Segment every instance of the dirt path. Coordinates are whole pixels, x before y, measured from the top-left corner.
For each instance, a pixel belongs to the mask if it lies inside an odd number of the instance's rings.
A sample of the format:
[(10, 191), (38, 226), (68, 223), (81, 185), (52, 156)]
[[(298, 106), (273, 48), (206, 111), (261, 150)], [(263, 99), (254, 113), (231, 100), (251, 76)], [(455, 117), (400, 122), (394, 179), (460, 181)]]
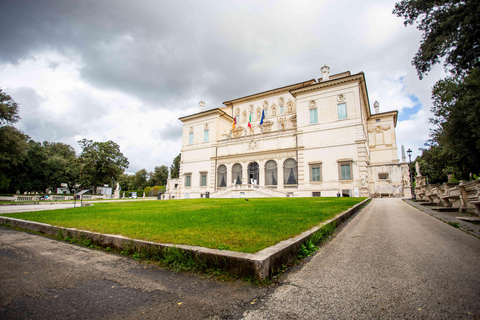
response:
[(480, 319), (480, 240), (426, 214), (397, 199), (375, 199), (348, 222), (331, 242), (322, 247), (319, 251), (301, 270), (291, 273), (258, 310), (246, 312), (246, 319)]
[(241, 317), (244, 311), (254, 306), (251, 302), (255, 299), (259, 300), (271, 289), (259, 288), (244, 282), (222, 282), (210, 279), (202, 279), (197, 276), (171, 272), (149, 264), (143, 264), (125, 257), (94, 250), (23, 232), (14, 231), (0, 227), (0, 319), (180, 319), (233, 319)]

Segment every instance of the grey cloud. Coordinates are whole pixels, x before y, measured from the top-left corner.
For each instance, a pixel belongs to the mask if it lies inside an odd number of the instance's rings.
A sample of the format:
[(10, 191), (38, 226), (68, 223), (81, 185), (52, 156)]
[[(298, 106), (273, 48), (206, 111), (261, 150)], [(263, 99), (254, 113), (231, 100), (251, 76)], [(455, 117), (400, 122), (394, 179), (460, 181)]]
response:
[(23, 87), (22, 88), (10, 89), (9, 93), (20, 106), (19, 111), (21, 119), (18, 124), (18, 127), (27, 133), (34, 141), (64, 141), (74, 136), (80, 132), (78, 126), (72, 125), (72, 121), (75, 123), (73, 119), (70, 121), (67, 119), (58, 119), (58, 117), (52, 113), (42, 108), (41, 104), (44, 100), (33, 88)]
[(182, 136), (182, 133), (183, 127), (180, 121), (175, 121), (177, 122), (166, 124), (162, 129), (156, 130), (151, 133), (154, 138), (160, 140), (168, 140), (173, 141), (175, 142), (180, 140)]

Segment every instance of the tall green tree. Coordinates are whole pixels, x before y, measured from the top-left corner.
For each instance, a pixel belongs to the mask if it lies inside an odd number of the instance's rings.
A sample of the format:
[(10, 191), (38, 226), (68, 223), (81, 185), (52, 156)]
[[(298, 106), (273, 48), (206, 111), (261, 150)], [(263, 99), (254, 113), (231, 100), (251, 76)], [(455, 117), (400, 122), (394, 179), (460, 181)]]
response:
[(78, 160), (80, 164), (80, 181), (83, 187), (94, 187), (94, 192), (96, 192), (96, 187), (100, 184), (108, 183), (110, 184), (118, 179), (121, 174), (128, 168), (129, 164), (128, 160), (122, 153), (118, 144), (110, 140), (106, 142), (95, 142), (91, 140), (85, 139), (78, 141), (82, 149), (82, 151)]
[(396, 4), (393, 13), (400, 17), (403, 17), (405, 26), (416, 24), (416, 27), (423, 32), (423, 34), (419, 49), (413, 59), (412, 63), (416, 68), (420, 78), (429, 72), (434, 65), (440, 62), (442, 58), (445, 58), (445, 68), (451, 70), (457, 74), (461, 74), (465, 71), (473, 67), (472, 55), (470, 53), (471, 49), (476, 45), (480, 44), (480, 6), (477, 0), (402, 0)]
[(149, 173), (149, 185), (150, 187), (157, 186), (165, 186), (168, 178), (168, 167), (164, 165), (160, 165), (162, 166), (155, 166), (154, 171)]
[(432, 96), (434, 105), (432, 109), (435, 117), (430, 120), (438, 127), (434, 130), (432, 137), (437, 143), (453, 155), (452, 164), (456, 169), (456, 177), (459, 178), (467, 179), (471, 173), (480, 173), (480, 67), (476, 68), (469, 70), (465, 76), (450, 76), (436, 83), (433, 89)]
[(25, 158), (20, 165), (16, 166), (15, 170), (15, 174), (12, 178), (11, 184), (14, 189), (23, 193), (24, 191), (33, 192), (46, 193), (48, 186), (47, 179), (48, 171), (46, 164), (48, 157), (45, 147), (41, 143), (30, 140), (28, 143), (28, 149)]
[(174, 178), (178, 178), (179, 176), (180, 169), (181, 153), (179, 155), (175, 157), (172, 164), (170, 168), (171, 170), (171, 177)]
[(141, 169), (135, 173), (135, 180), (134, 178), (136, 188), (134, 189), (138, 190), (142, 190), (145, 189), (148, 185), (147, 181), (148, 179), (148, 173), (146, 169)]
[(119, 183), (122, 191), (135, 190), (136, 190), (135, 175), (129, 175), (124, 173), (120, 175), (117, 180)]
[[(467, 179), (471, 173), (480, 173), (480, 127), (479, 123), (480, 111), (480, 62), (477, 58), (480, 54), (480, 6), (477, 0), (402, 0), (396, 4), (393, 13), (400, 17), (404, 17), (406, 26), (415, 24), (423, 33), (419, 49), (412, 62), (416, 69), (420, 79), (429, 72), (434, 65), (444, 59), (444, 67), (450, 75), (436, 83), (432, 92), (433, 105), (432, 110), (434, 117), (429, 121), (436, 126), (431, 135), (432, 139), (431, 148), (436, 148), (428, 152), (424, 150), (419, 161), (426, 160), (433, 161), (436, 166), (442, 162), (446, 166), (441, 171), (453, 171), (457, 178)], [(448, 165), (443, 162), (448, 159)]]
[(7, 192), (15, 192), (15, 187), (10, 184), (16, 173), (18, 168), (22, 163), (24, 161), (27, 154), (29, 137), (25, 134), (14, 127), (13, 124), (17, 122), (20, 118), (18, 114), (19, 110), (18, 104), (8, 95), (0, 89), (0, 190)]
[(18, 113), (19, 111), (19, 107), (17, 103), (7, 94), (0, 88), (0, 126), (9, 125), (17, 122), (20, 118)]
[(78, 180), (80, 169), (79, 163), (78, 163), (75, 151), (71, 145), (58, 142), (48, 142), (46, 141), (42, 144), (46, 151), (48, 157), (45, 163), (46, 174), (47, 178), (47, 184), (51, 190), (55, 191), (62, 183), (66, 183), (71, 192)]

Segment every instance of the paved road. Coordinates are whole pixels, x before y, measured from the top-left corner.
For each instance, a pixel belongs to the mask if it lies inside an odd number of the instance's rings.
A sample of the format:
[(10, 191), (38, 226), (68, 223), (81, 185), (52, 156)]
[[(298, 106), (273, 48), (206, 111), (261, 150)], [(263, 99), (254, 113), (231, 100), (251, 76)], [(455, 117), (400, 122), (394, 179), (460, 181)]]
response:
[[(11, 213), (23, 212), (36, 211), (53, 210), (60, 209), (73, 208), (75, 204), (71, 203), (73, 204), (59, 204), (29, 205), (16, 205), (0, 206), (0, 214)], [(77, 204), (76, 206), (78, 207), (81, 205)]]
[(416, 319), (480, 319), (480, 240), (415, 209), (398, 199), (376, 199), (346, 224), (331, 242), (322, 247), (319, 251), (302, 269), (287, 276), (282, 284), (258, 310), (246, 312), (246, 319), (375, 319), (379, 318)]
[(30, 318), (35, 319), (117, 319), (237, 319), (243, 317), (247, 319), (358, 319), (394, 318), (399, 319), (480, 319), (480, 240), (411, 207), (398, 199), (379, 199), (373, 201), (340, 229), (330, 242), (324, 245), (311, 259), (282, 276), (281, 285), (267, 288), (258, 288), (242, 282), (225, 283), (184, 274), (176, 274), (151, 265), (142, 264), (127, 258), (81, 247), (31, 234), (0, 228), (0, 319)]
[(271, 288), (259, 288), (244, 282), (222, 282), (186, 274), (179, 274), (148, 264), (143, 264), (125, 257), (94, 250), (28, 233), (15, 231), (0, 227), (0, 319), (172, 319), (226, 319), (239, 318), (247, 308), (256, 306), (250, 302), (260, 300)]

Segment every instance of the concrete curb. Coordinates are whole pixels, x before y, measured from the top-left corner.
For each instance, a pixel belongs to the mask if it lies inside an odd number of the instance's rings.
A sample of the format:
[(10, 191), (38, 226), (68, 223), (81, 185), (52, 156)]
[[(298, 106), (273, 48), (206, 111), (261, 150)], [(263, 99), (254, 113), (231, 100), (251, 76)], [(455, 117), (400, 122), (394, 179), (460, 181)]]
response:
[(242, 276), (252, 276), (260, 280), (268, 279), (284, 265), (291, 263), (296, 259), (301, 245), (316, 233), (321, 231), (323, 227), (332, 225), (336, 227), (349, 218), (370, 200), (369, 198), (313, 228), (293, 238), (288, 239), (254, 254), (223, 250), (212, 249), (195, 246), (164, 244), (132, 239), (117, 235), (103, 234), (69, 228), (57, 227), (47, 224), (0, 216), (0, 225), (6, 225), (54, 236), (62, 235), (64, 238), (68, 236), (77, 239), (89, 239), (95, 244), (104, 247), (110, 247), (119, 250), (129, 249), (138, 250), (153, 250), (161, 252), (169, 248), (176, 248), (191, 253), (193, 257), (207, 262), (211, 266), (223, 268), (229, 272)]

